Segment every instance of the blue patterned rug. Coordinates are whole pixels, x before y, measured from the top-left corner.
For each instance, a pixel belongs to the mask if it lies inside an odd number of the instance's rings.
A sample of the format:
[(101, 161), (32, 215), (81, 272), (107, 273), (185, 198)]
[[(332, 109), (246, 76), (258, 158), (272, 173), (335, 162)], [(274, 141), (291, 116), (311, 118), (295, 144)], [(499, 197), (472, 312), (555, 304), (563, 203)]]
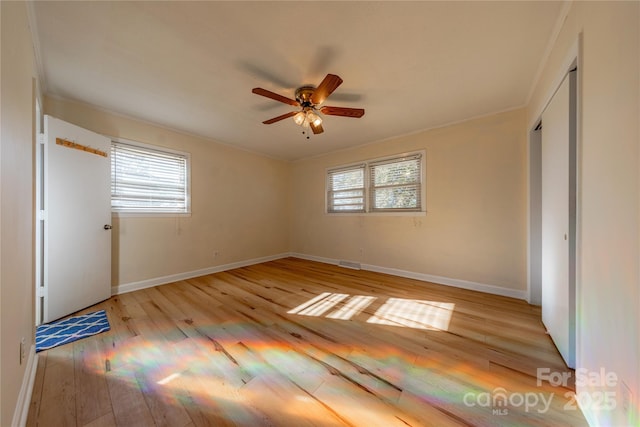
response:
[(65, 344), (103, 332), (108, 331), (110, 327), (105, 310), (95, 312), (58, 321), (38, 326), (36, 332), (36, 352), (46, 350), (60, 345)]

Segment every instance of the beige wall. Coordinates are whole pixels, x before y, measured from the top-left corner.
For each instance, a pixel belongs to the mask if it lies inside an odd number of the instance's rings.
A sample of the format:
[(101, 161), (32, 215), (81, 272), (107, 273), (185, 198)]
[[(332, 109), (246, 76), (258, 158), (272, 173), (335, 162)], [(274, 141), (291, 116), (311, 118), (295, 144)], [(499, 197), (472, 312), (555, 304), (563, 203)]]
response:
[(26, 359), (21, 366), (19, 358), (19, 344), (22, 337), (26, 338), (27, 350), (33, 343), (34, 320), (33, 305), (33, 169), (33, 56), (26, 8), (24, 2), (0, 2), (1, 24), (1, 51), (2, 55), (0, 85), (1, 98), (0, 117), (1, 122), (0, 141), (0, 338), (0, 425), (5, 426), (11, 425), (25, 369)]
[[(294, 163), (292, 175), (292, 204), (291, 251), (307, 255), (354, 261), (378, 266), (502, 287), (524, 292), (526, 288), (526, 155), (525, 110), (520, 109), (360, 147)], [(325, 213), (325, 169), (331, 167), (416, 150), (426, 150), (426, 216), (330, 215)]]
[[(340, 259), (487, 284), (522, 291), (526, 290), (526, 134), (546, 103), (569, 52), (581, 31), (584, 37), (581, 91), (579, 228), (578, 367), (613, 371), (632, 388), (636, 410), (640, 394), (640, 275), (640, 132), (639, 35), (640, 9), (639, 2), (574, 2), (538, 83), (527, 111), (517, 110), (289, 164), (87, 107), (74, 102), (46, 99), (45, 112), (100, 133), (192, 152), (193, 216), (182, 218), (122, 218), (114, 221), (113, 284), (128, 283), (291, 251), (314, 256)], [(31, 346), (33, 325), (32, 230), (32, 56), (25, 4), (17, 2), (0, 2), (1, 35), (0, 228), (0, 425), (10, 425), (24, 370), (17, 358), (18, 341), (23, 335)], [(355, 161), (422, 149), (427, 151), (427, 214), (423, 216), (340, 216), (324, 214), (325, 168)], [(622, 411), (620, 384), (614, 388), (619, 406), (615, 412), (586, 411), (590, 421), (604, 425), (629, 425)]]
[(107, 136), (127, 139), (188, 152), (191, 156), (192, 215), (188, 217), (126, 217), (114, 218), (112, 254), (112, 285), (120, 285), (208, 268), (288, 252), (289, 183), (289, 164), (200, 138), (183, 134), (157, 126), (101, 111), (83, 104), (45, 97), (45, 113)]
[[(572, 48), (582, 31), (583, 41), (581, 71), (581, 114), (579, 128), (578, 272), (577, 325), (577, 367), (597, 372), (601, 367), (617, 374), (620, 379), (617, 386), (608, 388), (579, 387), (578, 392), (614, 391), (618, 406), (615, 411), (598, 411), (586, 406), (586, 415), (593, 425), (638, 425), (637, 411), (640, 395), (640, 297), (639, 204), (640, 88), (640, 2), (574, 2), (533, 95), (528, 114), (529, 125), (536, 120), (563, 72)], [(635, 421), (622, 412), (622, 380), (630, 387), (634, 395)]]

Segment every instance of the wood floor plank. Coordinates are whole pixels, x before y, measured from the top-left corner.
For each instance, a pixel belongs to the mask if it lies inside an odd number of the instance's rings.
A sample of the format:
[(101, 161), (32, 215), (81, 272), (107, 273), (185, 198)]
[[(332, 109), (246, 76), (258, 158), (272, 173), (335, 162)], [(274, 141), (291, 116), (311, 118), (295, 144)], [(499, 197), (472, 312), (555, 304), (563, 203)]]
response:
[[(115, 296), (82, 312), (105, 309), (111, 325), (111, 331), (41, 353), (27, 425), (111, 426), (329, 426), (587, 426), (579, 410), (567, 410), (573, 387), (554, 387), (547, 383), (538, 386), (535, 372), (539, 366), (570, 373), (542, 326), (540, 309), (519, 300), (366, 271), (353, 270), (295, 258), (286, 258)], [(524, 408), (521, 404), (498, 408), (478, 404), (478, 397), (500, 393), (535, 393), (551, 399), (547, 407)]]
[(84, 425), (83, 427), (116, 427), (117, 425), (113, 415), (113, 413), (107, 413), (101, 417), (96, 419), (89, 423)]
[(368, 426), (372, 425), (387, 426), (396, 426), (419, 425), (410, 415), (403, 412), (398, 408), (390, 406), (371, 393), (365, 392), (356, 385), (340, 377), (331, 376), (315, 391), (314, 396), (326, 405), (331, 407), (339, 417), (354, 426)]
[[(27, 420), (27, 427), (31, 427), (36, 425), (35, 423), (37, 419), (42, 401), (42, 397), (44, 382), (44, 377), (45, 369), (37, 369), (33, 387)], [(38, 365), (46, 366), (47, 355), (46, 351), (36, 356)]]
[(254, 402), (259, 409), (268, 416), (275, 425), (282, 426), (341, 426), (350, 425), (330, 410), (318, 400), (280, 374), (272, 372), (253, 379), (240, 391), (249, 399)]
[(78, 424), (83, 425), (87, 424), (111, 412), (112, 408), (111, 404), (105, 376), (106, 371), (105, 358), (99, 347), (99, 341), (97, 340), (84, 340), (76, 341), (73, 345), (74, 368), (76, 395), (76, 409)]
[(183, 407), (188, 414), (190, 418), (192, 425), (196, 427), (207, 426), (224, 427), (237, 425), (233, 421), (222, 412), (215, 399), (211, 398), (208, 394), (206, 384), (201, 381), (198, 377), (189, 375), (182, 375), (171, 382), (175, 391)]
[(76, 394), (74, 370), (74, 362), (73, 345), (67, 345), (46, 351), (47, 356), (44, 364), (39, 364), (37, 369), (44, 371), (43, 386), (41, 396), (40, 409), (37, 416), (36, 425), (42, 425), (46, 423), (61, 426), (76, 426)]
[(137, 370), (135, 374), (137, 381), (141, 388), (144, 398), (154, 420), (156, 426), (177, 427), (184, 427), (190, 423), (191, 419), (172, 390), (172, 385), (163, 382), (178, 372), (174, 372), (168, 375), (170, 376), (158, 375), (153, 371)]
[(135, 369), (129, 366), (110, 371), (106, 376), (110, 397), (113, 409), (113, 416), (116, 423), (121, 426), (134, 425), (153, 425), (154, 421), (150, 411), (147, 405), (135, 375)]

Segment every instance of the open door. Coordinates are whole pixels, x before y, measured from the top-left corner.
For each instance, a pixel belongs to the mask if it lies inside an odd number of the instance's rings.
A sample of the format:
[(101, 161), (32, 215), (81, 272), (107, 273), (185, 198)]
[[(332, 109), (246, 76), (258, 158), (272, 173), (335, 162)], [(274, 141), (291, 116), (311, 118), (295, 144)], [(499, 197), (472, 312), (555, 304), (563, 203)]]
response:
[(111, 297), (111, 224), (110, 187), (110, 140), (106, 137), (49, 116), (45, 116), (44, 165), (44, 180), (43, 285), (43, 322), (48, 322), (62, 317)]

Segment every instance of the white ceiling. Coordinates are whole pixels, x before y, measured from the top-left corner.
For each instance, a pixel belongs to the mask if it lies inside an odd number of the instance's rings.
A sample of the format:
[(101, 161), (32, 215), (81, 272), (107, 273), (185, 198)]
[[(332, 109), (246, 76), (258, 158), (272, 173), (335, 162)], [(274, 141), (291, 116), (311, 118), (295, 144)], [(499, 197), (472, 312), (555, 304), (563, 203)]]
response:
[[(45, 2), (34, 3), (35, 27), (45, 93), (90, 104), (108, 110), (290, 161), (525, 105), (561, 13), (561, 2), (240, 2)], [(337, 74), (345, 81), (324, 104), (366, 109), (366, 115), (360, 119), (325, 116), (324, 133), (306, 140), (291, 118), (268, 126), (260, 122), (292, 110), (290, 106), (252, 94), (251, 88), (262, 87), (293, 99), (296, 86), (319, 83), (327, 73)]]

